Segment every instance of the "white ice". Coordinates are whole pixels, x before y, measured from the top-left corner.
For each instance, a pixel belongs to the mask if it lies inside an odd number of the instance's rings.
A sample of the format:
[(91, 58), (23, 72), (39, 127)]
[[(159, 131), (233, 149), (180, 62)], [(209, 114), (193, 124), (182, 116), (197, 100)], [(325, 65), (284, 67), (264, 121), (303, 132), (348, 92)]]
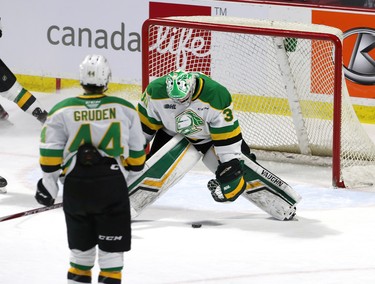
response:
[[(278, 222), (243, 198), (231, 204), (220, 204), (213, 201), (206, 187), (206, 183), (212, 176), (201, 164), (140, 215), (133, 223), (132, 251), (125, 254), (125, 264), (123, 274), (123, 283), (136, 284), (175, 284), (179, 283), (260, 284), (329, 284), (360, 284), (375, 283), (375, 188), (369, 188), (360, 190), (334, 189), (331, 185), (331, 172), (329, 168), (260, 161), (264, 166), (288, 182), (303, 198), (298, 207), (296, 221)], [(64, 216), (61, 208), (45, 212), (0, 222), (0, 284), (66, 284), (66, 275), (69, 264), (69, 251), (67, 245)], [(0, 217), (40, 207), (33, 198), (36, 182), (41, 176), (38, 160), (38, 143), (41, 124), (20, 110), (16, 105), (0, 98), (0, 102), (10, 114), (9, 123), (0, 124), (0, 175), (8, 179), (8, 193), (0, 196)], [(79, 89), (56, 95), (35, 94), (48, 109), (64, 96), (79, 94)], [(365, 125), (371, 137), (375, 140), (375, 125)], [(192, 228), (191, 223), (202, 223), (202, 228)], [(98, 267), (94, 268), (94, 281)]]

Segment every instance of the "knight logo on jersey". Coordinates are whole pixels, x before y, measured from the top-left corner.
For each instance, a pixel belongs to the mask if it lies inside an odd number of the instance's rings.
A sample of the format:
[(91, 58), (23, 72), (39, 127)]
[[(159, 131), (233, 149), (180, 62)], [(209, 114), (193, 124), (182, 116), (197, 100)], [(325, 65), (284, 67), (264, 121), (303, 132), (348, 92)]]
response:
[(202, 118), (197, 115), (194, 111), (190, 110), (187, 110), (182, 113), (176, 117), (176, 131), (181, 134), (187, 136), (191, 135), (198, 132), (202, 131), (202, 129), (198, 127), (204, 125), (203, 120)]

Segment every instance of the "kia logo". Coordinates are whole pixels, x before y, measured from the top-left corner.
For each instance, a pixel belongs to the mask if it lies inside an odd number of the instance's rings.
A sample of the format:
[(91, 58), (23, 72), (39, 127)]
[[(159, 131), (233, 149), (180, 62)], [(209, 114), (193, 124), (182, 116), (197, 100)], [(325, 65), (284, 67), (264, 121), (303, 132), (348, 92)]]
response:
[(354, 28), (356, 29), (349, 30), (344, 33), (344, 39), (352, 36), (356, 36), (356, 40), (354, 46), (348, 66), (344, 66), (344, 73), (347, 78), (352, 81), (360, 84), (367, 85), (375, 85), (375, 30), (368, 28)]

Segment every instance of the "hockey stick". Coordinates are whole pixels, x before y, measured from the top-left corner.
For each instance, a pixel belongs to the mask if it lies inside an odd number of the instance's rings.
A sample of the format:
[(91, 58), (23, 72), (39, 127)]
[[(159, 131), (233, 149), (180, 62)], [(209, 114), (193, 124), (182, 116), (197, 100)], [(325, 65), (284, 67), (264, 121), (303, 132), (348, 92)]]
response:
[(0, 222), (1, 222), (17, 218), (31, 215), (46, 211), (59, 208), (62, 207), (63, 204), (62, 203), (58, 203), (50, 206), (37, 208), (29, 210), (22, 212), (17, 213), (2, 217), (0, 217)]

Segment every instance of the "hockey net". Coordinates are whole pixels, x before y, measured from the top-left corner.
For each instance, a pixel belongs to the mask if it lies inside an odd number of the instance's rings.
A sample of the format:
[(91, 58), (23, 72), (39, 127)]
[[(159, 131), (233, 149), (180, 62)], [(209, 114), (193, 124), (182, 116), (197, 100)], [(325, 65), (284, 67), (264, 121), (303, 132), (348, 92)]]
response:
[(204, 73), (228, 88), (233, 96), (234, 105), (238, 115), (244, 139), (258, 156), (275, 160), (289, 160), (293, 162), (325, 164), (332, 167), (332, 180), (335, 187), (350, 187), (373, 186), (375, 178), (375, 146), (363, 128), (352, 107), (342, 71), (342, 32), (336, 28), (320, 25), (306, 25), (302, 24), (226, 17), (204, 16), (172, 17), (147, 20), (143, 26), (142, 83), (144, 89), (151, 80), (179, 68)]

